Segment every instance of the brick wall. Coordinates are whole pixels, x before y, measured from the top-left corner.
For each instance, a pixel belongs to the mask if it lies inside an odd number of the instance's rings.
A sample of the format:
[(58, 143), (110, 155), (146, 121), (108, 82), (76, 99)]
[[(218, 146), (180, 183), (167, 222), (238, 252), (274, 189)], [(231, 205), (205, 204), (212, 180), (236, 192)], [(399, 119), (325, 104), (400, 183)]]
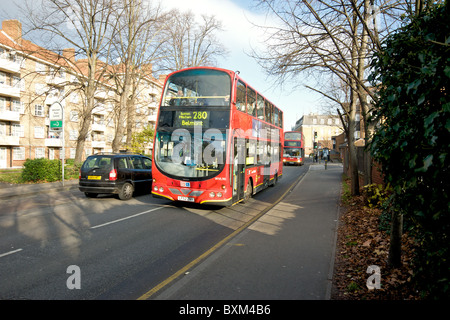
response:
[[(359, 177), (359, 183), (361, 187), (364, 186), (364, 168), (363, 168), (365, 153), (364, 147), (360, 146), (361, 147), (357, 147), (357, 162)], [(372, 164), (372, 183), (385, 185), (383, 174), (381, 170), (381, 164), (373, 161)], [(350, 167), (349, 154), (348, 147), (346, 146), (340, 148), (343, 165), (343, 169), (344, 173), (349, 177), (351, 176), (350, 171), (351, 173)]]

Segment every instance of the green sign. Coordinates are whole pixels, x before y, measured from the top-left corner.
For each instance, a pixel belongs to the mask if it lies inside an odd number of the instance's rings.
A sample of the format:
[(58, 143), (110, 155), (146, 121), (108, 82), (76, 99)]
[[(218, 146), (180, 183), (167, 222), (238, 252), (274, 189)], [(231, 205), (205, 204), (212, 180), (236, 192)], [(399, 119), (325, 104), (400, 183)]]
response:
[(50, 122), (50, 128), (54, 129), (57, 128), (62, 128), (62, 120), (53, 120), (51, 121)]

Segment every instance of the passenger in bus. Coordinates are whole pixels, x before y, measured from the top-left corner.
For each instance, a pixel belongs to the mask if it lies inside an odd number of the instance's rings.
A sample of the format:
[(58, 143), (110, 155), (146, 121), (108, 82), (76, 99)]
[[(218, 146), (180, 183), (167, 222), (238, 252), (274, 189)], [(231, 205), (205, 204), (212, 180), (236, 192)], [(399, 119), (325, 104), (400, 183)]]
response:
[(183, 99), (184, 95), (182, 90), (181, 89), (177, 91), (177, 96), (171, 99), (169, 103), (170, 106), (177, 106), (186, 105), (187, 102), (186, 99)]
[(225, 106), (229, 104), (230, 96), (228, 95), (224, 96), (220, 96), (217, 92), (213, 92), (215, 93), (209, 98), (205, 101), (204, 105), (211, 106)]

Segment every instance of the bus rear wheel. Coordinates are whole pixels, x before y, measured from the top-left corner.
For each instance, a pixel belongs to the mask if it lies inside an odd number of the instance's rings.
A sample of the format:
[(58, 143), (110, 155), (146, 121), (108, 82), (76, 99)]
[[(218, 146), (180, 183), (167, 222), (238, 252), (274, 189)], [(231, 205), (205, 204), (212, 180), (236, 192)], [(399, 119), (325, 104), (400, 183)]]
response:
[(247, 184), (247, 186), (246, 190), (244, 194), (244, 197), (242, 202), (244, 203), (249, 202), (247, 201), (251, 198), (253, 191), (253, 189), (251, 181), (249, 180)]

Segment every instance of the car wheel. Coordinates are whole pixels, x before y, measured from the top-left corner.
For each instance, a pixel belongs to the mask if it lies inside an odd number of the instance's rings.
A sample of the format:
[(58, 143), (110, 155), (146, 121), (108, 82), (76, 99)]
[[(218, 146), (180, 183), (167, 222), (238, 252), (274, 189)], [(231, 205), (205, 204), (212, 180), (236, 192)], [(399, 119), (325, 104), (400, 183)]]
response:
[(122, 187), (119, 192), (119, 199), (123, 200), (127, 200), (131, 199), (131, 198), (133, 194), (133, 186), (129, 183), (125, 183)]

